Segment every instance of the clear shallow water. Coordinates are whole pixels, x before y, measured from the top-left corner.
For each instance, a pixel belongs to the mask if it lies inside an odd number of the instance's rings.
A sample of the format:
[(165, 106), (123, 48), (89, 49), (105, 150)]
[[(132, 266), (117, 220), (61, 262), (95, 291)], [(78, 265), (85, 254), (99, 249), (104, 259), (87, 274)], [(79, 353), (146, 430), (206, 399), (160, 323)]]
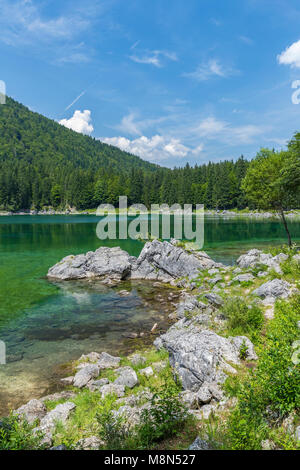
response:
[[(125, 339), (127, 332), (146, 333), (142, 341), (153, 342), (148, 332), (157, 320), (162, 330), (167, 327), (167, 316), (170, 311), (169, 289), (155, 287), (147, 283), (123, 283), (115, 288), (107, 288), (99, 283), (69, 282), (61, 284), (50, 283), (45, 278), (48, 268), (67, 255), (81, 253), (97, 249), (100, 245), (120, 246), (132, 255), (138, 256), (143, 246), (139, 241), (127, 240), (102, 242), (95, 236), (96, 225), (99, 219), (93, 216), (15, 216), (0, 218), (0, 339), (6, 341), (9, 364), (0, 367), (0, 415), (7, 412), (9, 408), (20, 404), (34, 396), (40, 396), (59, 387), (59, 377), (68, 375), (68, 370), (58, 365), (93, 350), (106, 350), (112, 353), (126, 352), (134, 348), (136, 340)], [(250, 219), (223, 219), (216, 217), (207, 217), (205, 221), (205, 249), (213, 258), (226, 264), (232, 264), (239, 255), (251, 248), (281, 244), (285, 242), (284, 229), (278, 221), (254, 221)], [(294, 239), (300, 240), (300, 222), (289, 222)], [(131, 293), (124, 297), (118, 292), (125, 289)]]

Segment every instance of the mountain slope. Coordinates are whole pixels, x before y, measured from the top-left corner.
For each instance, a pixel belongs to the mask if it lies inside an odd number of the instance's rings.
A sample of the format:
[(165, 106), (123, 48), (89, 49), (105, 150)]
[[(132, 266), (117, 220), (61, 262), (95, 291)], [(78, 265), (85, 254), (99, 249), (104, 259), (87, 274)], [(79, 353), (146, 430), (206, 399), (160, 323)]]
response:
[[(140, 158), (103, 143), (93, 138), (72, 131), (52, 120), (32, 111), (8, 97), (7, 104), (0, 106), (0, 207), (16, 209), (64, 202), (84, 206), (80, 202), (80, 198), (87, 198), (84, 194), (78, 195), (78, 187), (83, 186), (88, 190), (87, 186), (95, 178), (110, 179), (115, 175), (121, 178), (123, 182), (135, 171), (152, 172), (157, 170), (157, 165), (146, 162)], [(69, 194), (59, 194), (67, 189)]]

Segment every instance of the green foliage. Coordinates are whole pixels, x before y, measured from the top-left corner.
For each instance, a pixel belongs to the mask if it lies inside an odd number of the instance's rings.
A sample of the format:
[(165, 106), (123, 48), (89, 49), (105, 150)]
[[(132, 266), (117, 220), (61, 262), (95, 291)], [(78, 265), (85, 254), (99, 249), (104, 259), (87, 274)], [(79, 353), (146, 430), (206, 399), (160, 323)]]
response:
[(284, 448), (290, 448), (294, 439), (290, 435), (288, 439), (282, 439), (280, 432), (277, 428), (285, 417), (295, 410), (299, 412), (300, 406), (300, 369), (298, 364), (294, 364), (292, 360), (294, 342), (299, 339), (299, 330), (296, 325), (300, 318), (300, 296), (296, 296), (291, 302), (281, 301), (276, 304), (275, 317), (268, 325), (266, 340), (256, 369), (244, 381), (237, 389), (238, 395), (238, 405), (230, 416), (224, 432), (224, 440), (231, 449), (246, 450), (260, 449), (262, 440), (273, 437), (276, 442)]
[[(277, 210), (281, 215), (282, 220), (288, 236), (290, 247), (291, 241), (288, 226), (284, 214), (284, 209), (299, 206), (300, 196), (300, 185), (294, 182), (300, 180), (300, 170), (299, 155), (295, 156), (291, 151), (285, 152), (277, 152), (266, 149), (262, 149), (254, 160), (250, 164), (245, 177), (242, 183), (242, 188), (250, 202), (252, 202), (256, 208)], [(290, 169), (293, 162), (295, 175), (292, 174)]]
[(178, 386), (174, 383), (167, 383), (154, 393), (150, 408), (143, 411), (141, 418), (141, 424), (138, 430), (139, 439), (143, 447), (149, 448), (151, 444), (178, 434), (187, 418), (187, 410), (178, 397)]
[(233, 335), (248, 335), (252, 341), (256, 341), (258, 336), (262, 328), (264, 321), (263, 313), (262, 312), (258, 305), (254, 303), (249, 306), (242, 297), (232, 297), (227, 300), (222, 308), (222, 311), (227, 319), (229, 332)]
[(100, 438), (105, 441), (105, 447), (112, 450), (137, 449), (150, 449), (152, 445), (160, 441), (177, 435), (183, 428), (187, 420), (187, 411), (178, 396), (179, 391), (178, 387), (174, 382), (167, 379), (164, 384), (156, 388), (149, 407), (145, 407), (142, 411), (140, 417), (140, 421), (138, 425), (130, 427), (125, 418), (119, 416), (115, 416), (111, 404), (104, 400), (101, 404), (96, 416), (100, 428), (99, 433)]
[(96, 418), (100, 426), (100, 430), (99, 434), (100, 438), (104, 440), (106, 449), (111, 450), (120, 450), (128, 448), (128, 441), (131, 435), (129, 427), (125, 420), (120, 417), (115, 417), (111, 408), (104, 400), (103, 404), (102, 409), (97, 413)]
[(144, 203), (148, 208), (152, 204), (166, 203), (171, 205), (175, 203), (204, 204), (208, 208), (239, 208), (246, 207), (246, 201), (241, 189), (241, 182), (246, 173), (249, 163), (242, 157), (235, 162), (210, 163), (192, 168), (188, 164), (184, 168), (166, 169), (144, 161), (140, 158), (103, 143), (97, 140), (68, 129), (54, 121), (32, 112), (28, 108), (7, 97), (6, 105), (0, 107), (0, 209), (16, 211), (22, 209), (38, 208), (51, 206), (55, 208), (71, 206), (80, 209), (96, 208), (101, 203), (117, 204), (119, 195), (128, 196), (128, 203)]
[(11, 417), (1, 419), (0, 424), (0, 450), (35, 450), (41, 448), (40, 441), (40, 436), (32, 434), (32, 426), (25, 422), (20, 420), (14, 416), (9, 416)]

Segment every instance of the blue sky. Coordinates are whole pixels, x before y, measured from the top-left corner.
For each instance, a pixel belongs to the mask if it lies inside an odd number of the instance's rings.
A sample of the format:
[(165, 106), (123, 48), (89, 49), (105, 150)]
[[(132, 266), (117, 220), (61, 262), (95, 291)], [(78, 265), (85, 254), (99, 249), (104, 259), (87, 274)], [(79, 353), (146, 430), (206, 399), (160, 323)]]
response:
[(297, 91), (300, 86), (300, 6), (298, 0), (143, 0), (64, 0), (0, 0), (0, 79), (5, 81), (8, 94), (28, 107), (80, 132), (88, 134), (136, 154), (147, 160), (171, 167), (226, 159), (236, 159), (242, 154), (251, 159), (261, 147), (282, 148), (295, 131), (300, 129), (300, 108)]

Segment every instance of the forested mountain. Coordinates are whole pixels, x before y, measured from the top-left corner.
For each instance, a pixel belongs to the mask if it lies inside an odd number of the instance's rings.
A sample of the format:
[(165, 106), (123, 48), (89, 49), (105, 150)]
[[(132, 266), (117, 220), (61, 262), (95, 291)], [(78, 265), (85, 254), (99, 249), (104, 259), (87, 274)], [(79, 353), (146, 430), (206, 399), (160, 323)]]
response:
[(235, 162), (229, 161), (218, 163), (211, 163), (191, 168), (188, 164), (183, 168), (167, 169), (144, 161), (140, 158), (103, 143), (91, 137), (80, 134), (66, 128), (54, 121), (32, 111), (8, 97), (7, 104), (0, 106), (0, 209), (15, 210), (34, 208), (38, 209), (46, 206), (61, 207), (72, 206), (80, 209), (95, 208), (102, 202), (117, 204), (119, 195), (127, 195), (130, 203), (143, 203), (148, 206), (152, 203), (183, 203), (204, 204), (206, 208), (244, 208), (247, 204), (240, 187), (242, 179), (245, 175), (249, 162), (242, 157)]

